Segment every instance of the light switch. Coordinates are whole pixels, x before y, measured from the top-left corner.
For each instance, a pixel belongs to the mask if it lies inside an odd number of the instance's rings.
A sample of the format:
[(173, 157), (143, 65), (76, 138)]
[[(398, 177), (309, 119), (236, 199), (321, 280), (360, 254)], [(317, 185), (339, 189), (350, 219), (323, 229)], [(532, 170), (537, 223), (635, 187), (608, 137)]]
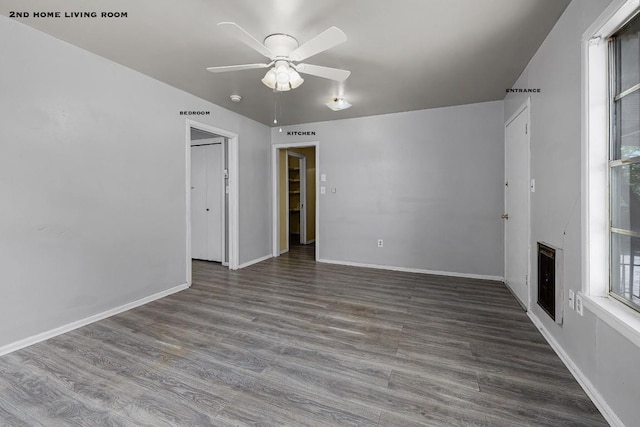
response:
[(322, 186), (320, 188), (320, 194), (325, 194), (326, 192), (326, 187)]
[(568, 302), (569, 308), (573, 309), (571, 310), (575, 309), (575, 294), (573, 290), (571, 289), (569, 289)]
[(576, 295), (575, 306), (576, 312), (581, 316), (583, 316), (583, 301), (581, 295), (577, 294), (579, 295)]
[(320, 181), (322, 182), (326, 182), (327, 178), (326, 180), (326, 174), (321, 174), (320, 177)]

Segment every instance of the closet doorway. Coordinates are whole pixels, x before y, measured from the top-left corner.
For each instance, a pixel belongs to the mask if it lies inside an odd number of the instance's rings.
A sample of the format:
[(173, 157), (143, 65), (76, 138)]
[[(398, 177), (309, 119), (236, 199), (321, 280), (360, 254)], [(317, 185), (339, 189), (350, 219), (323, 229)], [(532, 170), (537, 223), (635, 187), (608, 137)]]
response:
[[(205, 138), (197, 139), (192, 138), (191, 147), (191, 259), (220, 262), (225, 260), (226, 232), (225, 222), (226, 216), (225, 185), (225, 138), (213, 135), (205, 134)], [(194, 131), (191, 135), (203, 133)]]

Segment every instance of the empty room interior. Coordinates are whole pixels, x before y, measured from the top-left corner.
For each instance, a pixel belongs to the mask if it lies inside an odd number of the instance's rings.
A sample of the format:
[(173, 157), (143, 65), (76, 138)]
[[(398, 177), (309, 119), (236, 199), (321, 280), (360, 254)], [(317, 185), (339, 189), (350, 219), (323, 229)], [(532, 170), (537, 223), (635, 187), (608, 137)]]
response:
[(0, 424), (11, 426), (607, 426), (640, 426), (640, 2), (636, 0), (181, 0), (0, 0)]

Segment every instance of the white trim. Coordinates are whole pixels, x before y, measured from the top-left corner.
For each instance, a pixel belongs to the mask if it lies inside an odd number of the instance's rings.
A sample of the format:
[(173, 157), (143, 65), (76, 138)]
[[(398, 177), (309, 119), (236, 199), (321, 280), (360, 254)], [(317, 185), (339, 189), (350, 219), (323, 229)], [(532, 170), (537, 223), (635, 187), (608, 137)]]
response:
[(504, 278), (499, 276), (481, 275), (464, 273), (460, 273), (444, 271), (440, 271), (421, 269), (373, 264), (323, 259), (319, 259), (316, 261), (323, 263), (359, 267), (404, 272), (454, 277), (497, 281), (503, 282)]
[(315, 239), (309, 239), (311, 240), (307, 240), (304, 244), (308, 245), (309, 244), (315, 243)]
[(186, 289), (191, 285), (185, 283), (166, 290), (139, 299), (114, 308), (62, 326), (15, 342), (4, 346), (0, 348), (0, 356), (10, 353), (60, 335), (90, 324), (135, 308)]
[(640, 347), (640, 313), (609, 297), (590, 296), (580, 292), (583, 299), (584, 306), (608, 325), (618, 332), (637, 346)]
[[(221, 240), (221, 263), (224, 267), (225, 265), (227, 254), (226, 255), (227, 241), (227, 231), (226, 227), (227, 213), (228, 208), (226, 199), (226, 181), (224, 172), (226, 168), (225, 164), (226, 162), (228, 149), (224, 141), (224, 137), (223, 140), (221, 144), (221, 165), (220, 194), (221, 220), (220, 226)], [(228, 269), (228, 261), (226, 266)]]
[(228, 206), (229, 214), (229, 218), (228, 222), (229, 228), (229, 267), (232, 271), (238, 269), (239, 261), (240, 242), (239, 231), (239, 190), (240, 186), (239, 179), (239, 153), (238, 136), (234, 134), (234, 136), (228, 138), (228, 166), (229, 176), (228, 180), (229, 190)]
[(229, 240), (228, 244), (229, 250), (229, 259), (227, 260), (229, 269), (234, 270), (239, 269), (239, 220), (238, 216), (239, 210), (239, 181), (238, 140), (238, 135), (228, 131), (190, 119), (185, 119), (186, 127), (185, 175), (186, 191), (186, 245), (187, 283), (191, 284), (191, 217), (190, 213), (191, 209), (190, 190), (191, 171), (190, 158), (191, 136), (191, 128), (197, 129), (224, 137), (228, 139), (227, 149), (229, 177), (228, 182), (229, 187), (228, 210)]
[(581, 120), (582, 132), (581, 150), (582, 160), (582, 250), (583, 300), (588, 309), (601, 320), (630, 340), (636, 345), (640, 346), (640, 316), (622, 303), (609, 297), (610, 246), (609, 192), (608, 145), (609, 139), (608, 54), (607, 38), (628, 21), (640, 6), (640, 0), (614, 0), (582, 35), (582, 116)]
[[(284, 213), (285, 221), (285, 241), (286, 239), (285, 246), (287, 252), (290, 248), (290, 204), (290, 199), (289, 195), (290, 189), (288, 177), (289, 177), (289, 157), (287, 152), (285, 150), (285, 165), (284, 170), (286, 174), (284, 178), (285, 186), (285, 194), (283, 197), (285, 198), (285, 215)], [(276, 208), (278, 211), (278, 225), (280, 225), (280, 205), (278, 200)], [(280, 170), (280, 166), (278, 166), (278, 181), (282, 178), (279, 175)], [(281, 232), (280, 228), (278, 235), (280, 238)], [(278, 192), (280, 188), (279, 182), (278, 182)], [(278, 155), (278, 162), (279, 160), (279, 153)], [(278, 193), (279, 197), (282, 196)], [(278, 244), (282, 243), (278, 241)]]
[[(504, 270), (504, 280), (505, 286), (511, 290), (513, 295), (520, 303), (526, 311), (530, 311), (532, 290), (531, 281), (531, 192), (527, 190), (527, 203), (526, 210), (527, 216), (526, 220), (527, 236), (527, 268), (526, 301), (520, 301), (518, 294), (508, 283), (506, 279), (507, 259), (507, 236), (506, 229), (508, 220), (503, 220), (503, 226)], [(506, 135), (507, 133), (507, 127), (526, 110), (527, 118), (526, 116), (527, 130), (526, 134), (527, 142), (527, 181), (531, 183), (531, 102), (531, 98), (527, 97), (526, 101), (504, 122), (504, 141), (505, 181), (506, 183), (507, 141)], [(507, 190), (505, 185), (503, 196), (504, 207), (504, 212), (506, 213)]]
[(279, 164), (278, 151), (272, 145), (272, 192), (273, 196), (272, 211), (272, 253), (274, 257), (280, 256), (279, 242), (280, 238), (279, 233), (279, 198), (279, 184), (278, 180), (279, 172)]
[(271, 253), (262, 257), (246, 262), (238, 266), (238, 269), (242, 269), (261, 262), (274, 257)]
[(320, 262), (320, 245), (319, 247), (320, 233), (319, 225), (320, 217), (320, 193), (319, 189), (320, 183), (320, 141), (311, 141), (309, 142), (288, 143), (272, 144), (272, 179), (273, 193), (272, 207), (273, 211), (272, 216), (272, 252), (274, 257), (279, 256), (279, 219), (278, 215), (279, 209), (279, 197), (278, 175), (279, 171), (277, 165), (278, 150), (286, 148), (298, 148), (315, 147), (316, 187), (316, 204), (315, 237), (315, 260)]
[(289, 248), (287, 248), (283, 249), (282, 251), (280, 251), (279, 255), (281, 255), (285, 253), (289, 252)]
[(610, 407), (596, 388), (582, 372), (549, 332), (542, 323), (532, 311), (528, 311), (527, 313), (532, 322), (538, 329), (546, 340), (562, 361), (598, 409), (608, 423), (615, 427), (626, 427), (620, 419)]
[(640, 0), (613, 0), (609, 5), (602, 13), (589, 27), (583, 34), (582, 41), (588, 43), (591, 38), (598, 37), (605, 38), (610, 36), (614, 32), (637, 10), (640, 5)]
[(185, 190), (186, 216), (185, 220), (186, 234), (186, 258), (185, 262), (186, 270), (186, 275), (185, 280), (188, 286), (190, 287), (192, 283), (192, 268), (191, 249), (192, 245), (191, 240), (191, 232), (192, 234), (191, 225), (191, 127), (189, 124), (189, 120), (187, 120), (186, 133), (185, 156)]
[(583, 93), (582, 98), (583, 107), (582, 126), (582, 206), (584, 219), (582, 223), (582, 249), (583, 289), (585, 293), (594, 296), (604, 296), (608, 295), (609, 273), (609, 255), (608, 204), (608, 170), (607, 166), (608, 134), (608, 54), (607, 43), (602, 40), (596, 44), (591, 44), (583, 35), (582, 56)]

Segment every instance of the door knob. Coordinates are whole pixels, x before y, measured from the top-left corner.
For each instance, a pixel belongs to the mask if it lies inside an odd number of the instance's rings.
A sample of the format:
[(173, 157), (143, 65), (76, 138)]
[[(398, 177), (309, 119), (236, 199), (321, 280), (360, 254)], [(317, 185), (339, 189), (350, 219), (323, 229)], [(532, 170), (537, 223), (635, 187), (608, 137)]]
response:
[(508, 220), (509, 219), (509, 215), (507, 212), (507, 214), (503, 214), (502, 213), (501, 218), (504, 219)]
[(207, 208), (206, 210), (207, 212), (211, 210)]

